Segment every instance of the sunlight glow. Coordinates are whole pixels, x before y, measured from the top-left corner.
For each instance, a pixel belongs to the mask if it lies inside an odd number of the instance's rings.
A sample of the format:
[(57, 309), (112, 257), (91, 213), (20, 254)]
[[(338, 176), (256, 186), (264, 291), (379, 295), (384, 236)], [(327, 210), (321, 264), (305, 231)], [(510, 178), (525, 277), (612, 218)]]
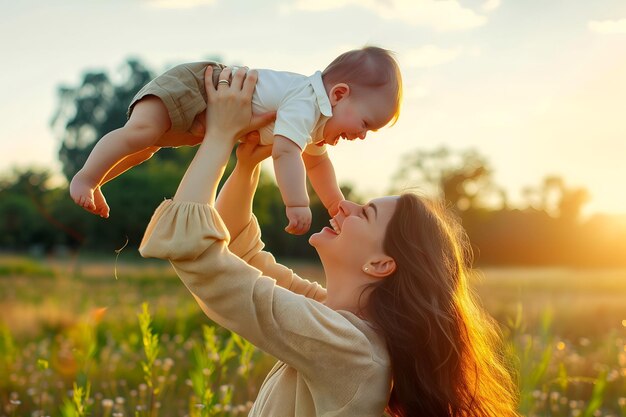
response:
[(409, 50), (403, 54), (403, 60), (408, 66), (416, 68), (433, 67), (453, 61), (461, 54), (461, 48), (441, 48), (434, 45), (426, 45), (421, 47)]
[(496, 9), (501, 5), (501, 1), (499, 0), (487, 0), (483, 3), (482, 8), (483, 10), (488, 12), (492, 11)]
[(152, 7), (166, 9), (185, 9), (194, 8), (194, 7), (211, 5), (215, 4), (216, 0), (148, 0), (147, 4)]
[(622, 19), (616, 20), (594, 21), (590, 21), (588, 24), (588, 27), (591, 31), (602, 34), (626, 34), (626, 18)]
[[(466, 30), (482, 26), (487, 22), (487, 18), (468, 8), (464, 7), (457, 1), (419, 0), (391, 0), (383, 2), (372, 0), (346, 0), (336, 1), (326, 0), (315, 2), (300, 0), (294, 5), (293, 10), (304, 11), (313, 11), (334, 10), (349, 6), (354, 6), (364, 8), (373, 12), (385, 19), (392, 20), (399, 20), (414, 26), (428, 26), (440, 32)], [(491, 0), (486, 2), (484, 6), (485, 10), (492, 10), (497, 7), (498, 1)]]

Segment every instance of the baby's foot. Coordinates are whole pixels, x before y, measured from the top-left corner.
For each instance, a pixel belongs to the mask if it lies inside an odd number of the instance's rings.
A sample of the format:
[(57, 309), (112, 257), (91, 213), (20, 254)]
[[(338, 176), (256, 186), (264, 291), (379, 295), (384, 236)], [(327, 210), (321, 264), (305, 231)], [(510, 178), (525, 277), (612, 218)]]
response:
[(93, 195), (96, 208), (93, 212), (101, 217), (108, 218), (110, 209), (102, 192), (100, 185), (94, 189)]
[(96, 205), (94, 201), (94, 187), (92, 186), (78, 173), (73, 178), (70, 184), (70, 195), (76, 204), (93, 213), (98, 214), (96, 211)]

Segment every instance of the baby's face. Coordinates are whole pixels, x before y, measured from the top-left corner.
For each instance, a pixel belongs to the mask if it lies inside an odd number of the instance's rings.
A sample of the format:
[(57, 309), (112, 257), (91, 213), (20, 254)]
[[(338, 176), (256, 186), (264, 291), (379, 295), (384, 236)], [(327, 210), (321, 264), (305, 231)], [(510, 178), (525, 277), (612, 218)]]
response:
[(385, 94), (377, 94), (375, 91), (370, 93), (361, 93), (358, 97), (354, 95), (350, 95), (338, 101), (332, 109), (333, 114), (331, 118), (327, 121), (323, 131), (324, 143), (334, 146), (341, 138), (351, 141), (357, 139), (365, 139), (366, 135), (368, 131), (375, 131), (384, 126), (390, 121), (394, 114), (394, 104), (392, 100), (384, 98)]

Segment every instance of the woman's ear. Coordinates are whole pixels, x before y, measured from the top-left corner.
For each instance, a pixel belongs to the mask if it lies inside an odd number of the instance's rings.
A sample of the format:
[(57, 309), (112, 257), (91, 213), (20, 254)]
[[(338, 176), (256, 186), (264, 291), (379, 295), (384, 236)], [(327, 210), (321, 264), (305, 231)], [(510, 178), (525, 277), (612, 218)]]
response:
[(384, 278), (390, 275), (395, 272), (396, 268), (396, 264), (394, 259), (386, 255), (382, 255), (372, 259), (363, 266), (363, 271), (367, 274), (373, 277), (380, 278)]
[(329, 98), (331, 106), (335, 106), (341, 100), (348, 97), (350, 93), (350, 87), (344, 83), (334, 84), (329, 93)]

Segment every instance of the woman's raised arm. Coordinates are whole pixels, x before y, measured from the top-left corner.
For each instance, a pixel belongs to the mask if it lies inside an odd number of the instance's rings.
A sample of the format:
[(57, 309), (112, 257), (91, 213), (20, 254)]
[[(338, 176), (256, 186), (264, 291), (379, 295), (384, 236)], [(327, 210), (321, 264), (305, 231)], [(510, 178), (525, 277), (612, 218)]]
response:
[(298, 294), (323, 302), (326, 297), (326, 290), (317, 283), (301, 278), (290, 269), (277, 262), (271, 253), (263, 251), (264, 244), (261, 240), (261, 234), (258, 223), (252, 212), (253, 199), (259, 179), (260, 171), (260, 162), (271, 155), (271, 146), (258, 145), (258, 140), (252, 132), (247, 138), (237, 149), (237, 163), (233, 171), (221, 190), (216, 202), (215, 207), (229, 232), (231, 238), (229, 249), (235, 254), (252, 266), (258, 269), (265, 275), (275, 279), (278, 285)]
[(233, 171), (223, 186), (217, 199), (215, 206), (230, 233), (233, 238), (239, 236), (252, 220), (252, 207), (254, 195), (258, 185), (261, 167), (260, 162), (270, 156), (272, 147), (258, 144), (258, 132), (252, 132), (246, 137), (246, 141), (240, 143), (237, 149), (237, 162)]

